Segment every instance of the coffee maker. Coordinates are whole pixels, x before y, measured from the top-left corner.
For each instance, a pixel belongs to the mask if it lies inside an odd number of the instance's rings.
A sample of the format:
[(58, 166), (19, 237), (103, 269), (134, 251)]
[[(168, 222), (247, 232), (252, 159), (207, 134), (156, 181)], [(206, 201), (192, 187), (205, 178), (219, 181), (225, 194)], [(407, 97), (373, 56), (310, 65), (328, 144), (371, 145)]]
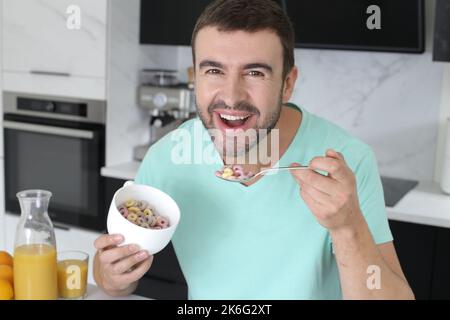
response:
[(148, 144), (136, 146), (133, 153), (134, 159), (138, 161), (142, 161), (150, 146), (169, 132), (175, 129), (185, 121), (196, 116), (195, 97), (192, 82), (182, 83), (178, 83), (177, 71), (173, 70), (149, 69), (145, 69), (141, 71), (141, 84), (138, 89), (138, 105), (142, 108), (148, 110), (149, 116), (150, 139)]

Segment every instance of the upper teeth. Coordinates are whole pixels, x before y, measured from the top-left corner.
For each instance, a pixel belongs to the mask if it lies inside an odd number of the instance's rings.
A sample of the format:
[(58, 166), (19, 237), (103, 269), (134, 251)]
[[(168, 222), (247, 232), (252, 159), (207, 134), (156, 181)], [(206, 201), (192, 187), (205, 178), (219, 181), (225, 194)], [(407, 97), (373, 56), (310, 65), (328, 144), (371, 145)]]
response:
[(241, 116), (234, 116), (230, 115), (220, 114), (220, 117), (227, 120), (242, 120), (247, 118), (251, 115)]

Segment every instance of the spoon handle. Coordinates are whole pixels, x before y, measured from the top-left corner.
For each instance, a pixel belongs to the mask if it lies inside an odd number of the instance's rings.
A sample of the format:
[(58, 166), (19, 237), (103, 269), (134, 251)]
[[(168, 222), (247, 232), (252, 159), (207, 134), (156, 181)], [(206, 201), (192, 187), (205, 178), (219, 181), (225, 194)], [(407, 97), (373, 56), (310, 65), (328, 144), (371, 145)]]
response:
[(272, 171), (277, 171), (294, 170), (302, 170), (309, 169), (309, 166), (288, 166), (284, 167), (270, 168), (262, 170), (260, 173)]

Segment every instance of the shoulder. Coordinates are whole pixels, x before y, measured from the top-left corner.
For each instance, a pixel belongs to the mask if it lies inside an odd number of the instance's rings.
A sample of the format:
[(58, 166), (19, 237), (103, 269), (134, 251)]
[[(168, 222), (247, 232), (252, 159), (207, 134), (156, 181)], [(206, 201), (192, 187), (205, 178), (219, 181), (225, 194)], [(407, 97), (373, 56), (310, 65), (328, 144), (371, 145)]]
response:
[(324, 118), (309, 112), (303, 108), (301, 109), (307, 119), (307, 124), (308, 138), (318, 145), (322, 147), (323, 154), (326, 150), (326, 149), (331, 148), (343, 154), (347, 163), (353, 171), (357, 172), (363, 162), (374, 166), (375, 159), (375, 155), (372, 149), (368, 144), (357, 138), (341, 127)]
[(184, 122), (176, 129), (168, 133), (151, 146), (147, 152), (138, 170), (135, 180), (138, 183), (156, 185), (162, 171), (169, 172), (174, 171), (173, 151), (177, 143), (179, 143), (177, 136), (187, 135), (188, 136), (193, 133), (195, 127), (199, 121), (201, 126), (201, 121), (196, 118)]

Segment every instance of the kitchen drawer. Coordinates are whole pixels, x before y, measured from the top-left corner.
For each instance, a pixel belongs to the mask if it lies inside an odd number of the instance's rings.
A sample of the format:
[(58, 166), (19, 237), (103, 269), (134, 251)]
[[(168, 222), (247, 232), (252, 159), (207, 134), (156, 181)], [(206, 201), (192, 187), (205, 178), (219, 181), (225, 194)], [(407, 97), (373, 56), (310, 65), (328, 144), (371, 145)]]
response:
[(103, 78), (95, 78), (71, 76), (46, 75), (26, 73), (27, 72), (15, 72), (5, 71), (3, 74), (3, 90), (5, 91), (20, 92), (30, 94), (36, 94), (58, 96), (96, 100), (106, 100), (106, 80)]

